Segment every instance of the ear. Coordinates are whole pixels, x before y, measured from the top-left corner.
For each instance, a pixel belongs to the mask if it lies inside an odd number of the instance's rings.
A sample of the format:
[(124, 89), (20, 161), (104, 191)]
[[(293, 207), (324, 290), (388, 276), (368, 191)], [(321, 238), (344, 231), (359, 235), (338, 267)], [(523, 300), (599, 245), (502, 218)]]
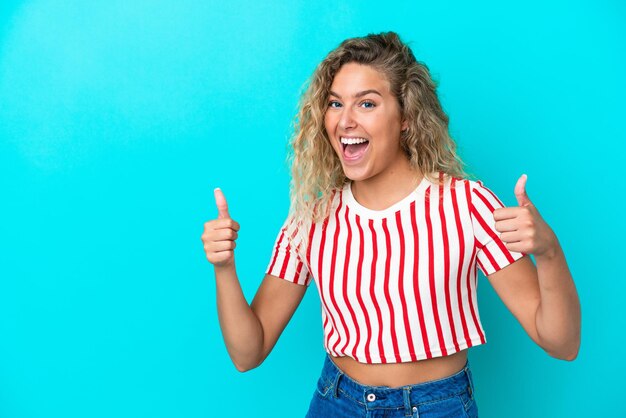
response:
[(401, 129), (403, 132), (407, 130), (408, 128), (408, 121), (405, 120), (402, 122)]

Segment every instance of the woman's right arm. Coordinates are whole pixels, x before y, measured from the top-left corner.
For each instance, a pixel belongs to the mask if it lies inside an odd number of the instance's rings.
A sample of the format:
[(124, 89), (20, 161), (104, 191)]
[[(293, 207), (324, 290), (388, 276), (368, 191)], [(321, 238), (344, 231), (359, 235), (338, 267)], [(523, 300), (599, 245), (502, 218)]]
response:
[(214, 266), (216, 282), (218, 316), (227, 350), (237, 370), (246, 371), (256, 367), (261, 364), (270, 352), (304, 296), (307, 287), (289, 282), (270, 275), (266, 275), (255, 296), (251, 305), (248, 304), (243, 294), (236, 272), (234, 254), (235, 242), (239, 228), (239, 224), (230, 218), (224, 196), (220, 190), (216, 189), (215, 196), (219, 214), (218, 219), (207, 222), (202, 237), (207, 258)]
[(232, 269), (215, 268), (217, 292), (217, 305), (220, 324), (228, 352), (238, 371), (246, 371), (254, 368), (261, 364), (269, 354), (301, 301), (306, 290), (306, 286), (295, 284), (270, 275), (266, 275), (250, 306), (245, 300), (233, 265)]

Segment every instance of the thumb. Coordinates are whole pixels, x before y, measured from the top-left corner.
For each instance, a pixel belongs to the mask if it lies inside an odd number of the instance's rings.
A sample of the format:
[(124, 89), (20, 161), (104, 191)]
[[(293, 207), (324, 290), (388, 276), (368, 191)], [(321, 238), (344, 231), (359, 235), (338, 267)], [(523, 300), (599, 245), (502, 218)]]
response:
[(225, 198), (223, 193), (220, 188), (214, 188), (214, 194), (216, 203), (218, 210), (218, 219), (226, 218), (230, 218), (228, 210), (228, 206)]
[(514, 192), (519, 206), (527, 206), (531, 204), (531, 202), (527, 195), (525, 187), (527, 179), (527, 174), (523, 174), (518, 180), (515, 187)]

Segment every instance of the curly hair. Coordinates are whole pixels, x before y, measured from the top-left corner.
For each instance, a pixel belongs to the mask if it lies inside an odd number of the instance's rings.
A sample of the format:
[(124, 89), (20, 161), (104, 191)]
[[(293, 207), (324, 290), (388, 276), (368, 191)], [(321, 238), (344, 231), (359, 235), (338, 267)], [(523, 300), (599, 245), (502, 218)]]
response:
[(443, 110), (436, 93), (436, 83), (432, 80), (427, 65), (417, 61), (410, 48), (393, 31), (345, 40), (335, 49), (329, 53), (317, 67), (305, 86), (305, 90), (300, 99), (299, 110), (294, 120), (288, 161), (291, 166), (292, 176), (290, 188), (291, 207), (290, 212), (291, 224), (297, 225), (299, 231), (306, 231), (311, 222), (318, 222), (328, 216), (333, 192), (343, 186), (347, 180), (338, 157), (332, 147), (325, 128), (324, 120), (331, 85), (335, 76), (345, 63), (356, 63), (370, 66), (383, 74), (389, 83), (391, 92), (398, 102), (403, 120), (408, 121), (408, 129), (402, 132), (401, 148), (407, 155), (412, 167), (417, 169), (429, 180), (438, 182), (434, 175), (441, 171), (446, 176), (461, 178), (467, 177), (461, 160), (456, 153), (456, 144), (449, 135), (448, 126), (449, 118)]

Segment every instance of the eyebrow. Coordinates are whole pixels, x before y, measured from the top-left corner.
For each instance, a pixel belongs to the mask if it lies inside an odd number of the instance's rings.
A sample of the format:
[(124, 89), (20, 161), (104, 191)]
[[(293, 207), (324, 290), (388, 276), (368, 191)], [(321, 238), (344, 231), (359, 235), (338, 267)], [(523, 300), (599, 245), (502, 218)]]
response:
[[(359, 92), (358, 92), (352, 97), (357, 98), (372, 93), (377, 94), (382, 97), (381, 93), (374, 89), (369, 89)], [(336, 93), (331, 90), (329, 94), (338, 98), (341, 99), (342, 97)]]

